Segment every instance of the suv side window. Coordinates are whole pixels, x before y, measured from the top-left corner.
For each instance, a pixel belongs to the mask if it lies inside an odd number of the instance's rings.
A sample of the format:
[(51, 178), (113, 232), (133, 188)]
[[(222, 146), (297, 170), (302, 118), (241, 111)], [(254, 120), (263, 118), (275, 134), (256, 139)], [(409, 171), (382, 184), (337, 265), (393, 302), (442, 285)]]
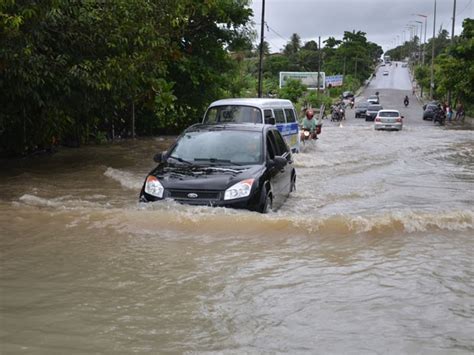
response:
[(285, 111), (286, 119), (288, 123), (292, 122), (296, 122), (296, 119), (294, 111), (291, 109), (285, 109)]
[(279, 131), (275, 130), (271, 132), (274, 137), (274, 140), (276, 144), (276, 155), (283, 156), (285, 156), (288, 152), (289, 150), (287, 145), (284, 140)]
[(284, 114), (283, 109), (274, 109), (275, 117), (275, 122), (278, 123), (286, 123), (285, 119), (285, 115)]
[(267, 159), (274, 159), (275, 155), (276, 155), (275, 150), (276, 152), (276, 146), (273, 135), (272, 136), (271, 132), (267, 132), (266, 142), (267, 150)]

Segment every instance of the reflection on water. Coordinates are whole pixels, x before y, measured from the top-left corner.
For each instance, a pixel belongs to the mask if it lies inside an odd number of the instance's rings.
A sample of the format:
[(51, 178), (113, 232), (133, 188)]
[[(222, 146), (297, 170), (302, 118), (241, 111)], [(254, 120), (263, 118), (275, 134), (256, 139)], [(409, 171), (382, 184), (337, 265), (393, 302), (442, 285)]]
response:
[(412, 128), (390, 135), (357, 126), (343, 127), (325, 126), (324, 138), (295, 157), (297, 189), (280, 210), (266, 215), (245, 211), (180, 205), (171, 201), (143, 205), (136, 202), (145, 174), (153, 167), (152, 154), (167, 148), (174, 138), (125, 142), (107, 147), (93, 147), (61, 152), (57, 155), (6, 163), (0, 174), (1, 335), (3, 353), (74, 353), (219, 352), (230, 353), (474, 353), (474, 312), (472, 306), (474, 291), (473, 188), (473, 144), (471, 132)]

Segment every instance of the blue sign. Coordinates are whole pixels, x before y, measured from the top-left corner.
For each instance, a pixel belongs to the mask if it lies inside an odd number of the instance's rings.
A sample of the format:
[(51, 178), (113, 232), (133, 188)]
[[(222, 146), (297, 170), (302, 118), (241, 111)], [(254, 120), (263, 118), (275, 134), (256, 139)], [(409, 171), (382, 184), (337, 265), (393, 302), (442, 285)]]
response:
[(330, 84), (332, 87), (341, 86), (343, 85), (343, 75), (335, 75), (333, 76), (326, 76), (326, 86), (328, 86)]

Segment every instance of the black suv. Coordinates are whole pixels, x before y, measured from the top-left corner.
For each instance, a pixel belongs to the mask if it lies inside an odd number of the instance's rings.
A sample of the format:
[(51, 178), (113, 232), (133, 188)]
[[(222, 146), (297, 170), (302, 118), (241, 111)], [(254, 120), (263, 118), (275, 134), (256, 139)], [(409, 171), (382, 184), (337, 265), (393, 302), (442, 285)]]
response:
[(171, 147), (165, 152), (156, 155), (154, 159), (159, 164), (147, 175), (140, 194), (140, 201), (145, 202), (162, 200), (167, 198), (188, 204), (243, 208), (264, 213), (271, 209), (280, 207), (290, 192), (295, 189), (296, 175), (290, 150), (276, 127), (272, 125), (252, 124), (216, 124), (210, 125), (198, 124), (187, 128)]
[(365, 119), (367, 121), (374, 121), (375, 118), (378, 112), (379, 111), (383, 109), (384, 108), (380, 105), (376, 104), (369, 104), (369, 105), (366, 112)]
[(362, 102), (358, 104), (357, 104), (355, 108), (355, 118), (364, 118), (366, 114), (367, 109), (369, 105), (369, 103), (367, 102)]
[(429, 104), (423, 106), (424, 109), (423, 114), (423, 120), (433, 120), (437, 113), (438, 114), (441, 110), (442, 112), (442, 109), (439, 104), (435, 103), (427, 103)]

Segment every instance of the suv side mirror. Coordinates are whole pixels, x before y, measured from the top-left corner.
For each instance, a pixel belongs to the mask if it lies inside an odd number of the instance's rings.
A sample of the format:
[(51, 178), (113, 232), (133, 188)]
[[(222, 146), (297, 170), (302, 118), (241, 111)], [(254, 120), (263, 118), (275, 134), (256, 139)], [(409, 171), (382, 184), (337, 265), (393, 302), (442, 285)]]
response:
[(164, 151), (160, 153), (155, 154), (153, 158), (154, 162), (158, 163), (162, 163), (165, 159), (165, 157), (166, 151)]
[(275, 125), (275, 118), (273, 117), (266, 117), (265, 120), (265, 124), (268, 124)]
[(273, 159), (268, 162), (268, 166), (271, 168), (273, 168), (273, 167), (278, 170), (280, 170), (284, 168), (287, 165), (288, 161), (284, 157), (280, 156), (275, 156), (274, 159)]

